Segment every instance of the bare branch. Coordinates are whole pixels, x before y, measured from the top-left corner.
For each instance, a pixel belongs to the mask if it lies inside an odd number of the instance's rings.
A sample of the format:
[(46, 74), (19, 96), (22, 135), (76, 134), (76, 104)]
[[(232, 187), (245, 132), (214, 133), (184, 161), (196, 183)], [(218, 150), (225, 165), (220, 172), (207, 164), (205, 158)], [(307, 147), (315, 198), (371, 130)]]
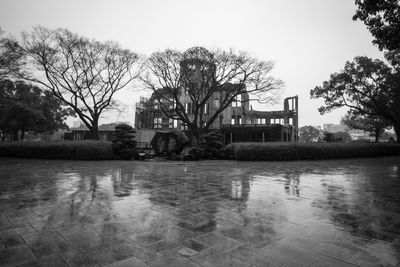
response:
[[(141, 73), (142, 67), (138, 65), (140, 58), (137, 54), (122, 48), (116, 42), (100, 42), (81, 37), (65, 29), (49, 30), (42, 27), (35, 27), (33, 32), (23, 34), (23, 47), (28, 59), (25, 70), (18, 74), (26, 79), (43, 85), (52, 91), (54, 95), (63, 101), (73, 109), (92, 132), (93, 138), (97, 138), (98, 121), (103, 111), (107, 110), (109, 106), (113, 104), (113, 98), (115, 93), (123, 89)], [(28, 69), (29, 65), (35, 66), (37, 70)]]

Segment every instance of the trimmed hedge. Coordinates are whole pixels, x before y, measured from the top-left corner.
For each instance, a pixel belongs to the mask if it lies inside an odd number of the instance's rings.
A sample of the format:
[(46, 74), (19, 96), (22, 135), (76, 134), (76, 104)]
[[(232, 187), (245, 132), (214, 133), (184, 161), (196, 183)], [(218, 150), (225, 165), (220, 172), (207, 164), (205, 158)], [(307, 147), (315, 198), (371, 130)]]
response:
[(113, 153), (112, 144), (111, 142), (95, 141), (65, 141), (43, 142), (27, 142), (0, 142), (0, 157), (10, 157), (31, 158), (54, 159), (83, 160), (107, 160), (116, 158)]
[[(392, 156), (400, 155), (400, 144), (386, 143), (282, 143), (233, 143), (223, 148), (219, 151), (227, 159), (234, 159), (244, 161), (278, 161), (301, 160), (336, 159), (343, 158), (370, 157)], [(40, 158), (45, 159), (91, 160), (104, 160), (119, 159), (113, 153), (112, 142), (94, 141), (56, 141), (54, 142), (0, 142), (0, 157)]]
[(386, 143), (370, 143), (366, 144), (352, 143), (237, 143), (228, 145), (224, 150), (226, 157), (244, 161), (279, 161), (302, 160), (338, 159), (343, 158), (372, 157), (391, 156), (400, 155), (400, 144)]

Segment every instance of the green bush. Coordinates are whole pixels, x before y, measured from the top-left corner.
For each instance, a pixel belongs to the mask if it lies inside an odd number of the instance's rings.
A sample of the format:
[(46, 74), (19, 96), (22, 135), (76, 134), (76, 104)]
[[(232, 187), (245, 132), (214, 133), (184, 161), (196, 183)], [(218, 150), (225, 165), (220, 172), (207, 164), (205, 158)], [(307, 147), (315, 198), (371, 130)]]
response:
[(223, 147), (223, 136), (219, 131), (215, 130), (214, 131), (210, 131), (209, 133), (202, 135), (201, 139), (202, 139), (200, 146), (204, 149), (204, 158), (209, 159), (214, 159), (221, 158), (222, 154), (218, 151)]
[(85, 160), (102, 160), (115, 159), (111, 142), (95, 141), (56, 141), (54, 142), (0, 142), (0, 157), (10, 157), (31, 158), (54, 159)]
[(224, 147), (219, 150), (219, 158), (222, 159), (235, 159), (235, 147), (236, 147), (240, 144), (238, 143), (235, 144), (231, 143)]
[(127, 124), (122, 123), (115, 126), (115, 136), (112, 141), (112, 146), (114, 154), (119, 155), (117, 156), (121, 159), (127, 159), (138, 158), (138, 154), (136, 150), (137, 141), (135, 139), (134, 140), (136, 131), (133, 128), (133, 127)]
[(204, 156), (204, 149), (197, 147), (192, 147), (188, 148), (188, 153), (187, 151), (188, 157), (184, 158), (184, 160), (199, 160), (203, 158)]
[(235, 143), (227, 146), (224, 150), (228, 158), (233, 157), (234, 159), (246, 161), (273, 161), (296, 160), (307, 160), (330, 159), (365, 157), (375, 157), (400, 155), (400, 144), (378, 143), (361, 144), (357, 143)]

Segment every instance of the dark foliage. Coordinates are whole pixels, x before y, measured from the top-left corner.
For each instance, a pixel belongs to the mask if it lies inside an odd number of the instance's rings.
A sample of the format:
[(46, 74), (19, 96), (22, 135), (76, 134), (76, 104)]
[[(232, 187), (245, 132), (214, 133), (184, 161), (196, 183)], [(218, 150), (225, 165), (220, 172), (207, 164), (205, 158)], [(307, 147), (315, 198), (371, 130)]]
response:
[(112, 148), (112, 142), (90, 141), (58, 141), (56, 142), (0, 142), (0, 157), (36, 158), (49, 159), (86, 160), (106, 160), (115, 159)]
[(220, 152), (220, 158), (223, 159), (229, 159), (227, 160), (235, 159), (235, 144), (233, 143), (227, 145), (221, 149), (220, 148), (219, 154)]
[(190, 147), (189, 149), (188, 147), (187, 155), (184, 155), (184, 160), (199, 160), (203, 158), (204, 156), (204, 150), (202, 148), (196, 147)]
[[(28, 84), (22, 81), (4, 80), (0, 82), (0, 130), (4, 135), (9, 133), (14, 141), (23, 140), (25, 131), (32, 131), (38, 133), (52, 133), (59, 129), (67, 129), (68, 127), (65, 122), (66, 118), (74, 112), (70, 109), (65, 107), (62, 102), (53, 96), (51, 92), (42, 90), (39, 87)], [(18, 132), (22, 133), (18, 138)]]
[(126, 124), (119, 124), (115, 126), (115, 137), (112, 142), (112, 144), (113, 150), (116, 155), (122, 159), (130, 159), (138, 157), (136, 149), (137, 142), (138, 141), (134, 140), (136, 131), (130, 125)]
[(324, 132), (323, 137), (323, 139), (321, 139), (325, 142), (329, 142), (327, 143), (334, 142), (335, 142), (335, 138), (334, 133), (330, 132)]
[(398, 0), (354, 0), (357, 7), (355, 15), (353, 17), (354, 21), (358, 19), (364, 22), (368, 29), (375, 38), (373, 43), (378, 45), (381, 50), (383, 49), (392, 50), (400, 48), (400, 4)]
[(220, 150), (223, 146), (223, 136), (220, 132), (216, 130), (217, 131), (212, 131), (202, 136), (200, 145), (204, 150), (204, 158), (209, 159), (216, 159), (221, 157), (220, 152)]
[(397, 142), (400, 142), (400, 76), (398, 71), (389, 67), (382, 60), (372, 59), (364, 56), (362, 57), (356, 57), (353, 62), (346, 62), (344, 70), (338, 73), (333, 73), (328, 81), (324, 81), (322, 86), (318, 86), (310, 91), (311, 98), (321, 98), (325, 101), (324, 106), (319, 107), (319, 112), (323, 114), (344, 106), (351, 109), (351, 113), (372, 118), (373, 117), (379, 117), (386, 120), (393, 126), (397, 136)]
[(357, 143), (299, 143), (233, 143), (234, 158), (238, 160), (251, 161), (272, 161), (295, 160), (309, 160), (332, 159), (346, 158), (367, 157), (376, 157), (400, 155), (400, 144), (378, 143), (361, 144)]

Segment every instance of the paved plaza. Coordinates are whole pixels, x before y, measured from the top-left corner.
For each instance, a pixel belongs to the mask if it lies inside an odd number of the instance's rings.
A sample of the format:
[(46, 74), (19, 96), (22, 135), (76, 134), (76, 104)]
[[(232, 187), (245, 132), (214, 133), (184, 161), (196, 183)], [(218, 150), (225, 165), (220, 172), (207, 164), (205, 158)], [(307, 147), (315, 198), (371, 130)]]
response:
[(400, 157), (387, 158), (300, 162), (247, 162), (225, 161), (177, 162), (102, 161), (90, 162), (0, 159), (0, 266), (369, 266), (400, 266)]

